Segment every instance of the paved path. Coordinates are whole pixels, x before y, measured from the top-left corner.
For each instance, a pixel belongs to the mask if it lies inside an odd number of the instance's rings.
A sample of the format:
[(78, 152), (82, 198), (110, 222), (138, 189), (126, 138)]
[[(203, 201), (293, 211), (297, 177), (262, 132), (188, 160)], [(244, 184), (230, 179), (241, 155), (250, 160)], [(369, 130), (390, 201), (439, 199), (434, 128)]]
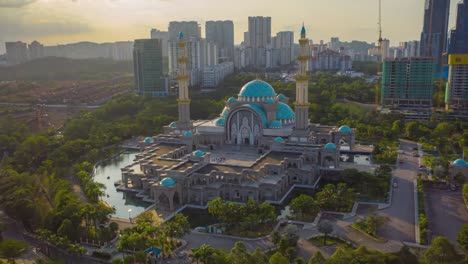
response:
[(399, 163), (397, 168), (393, 173), (394, 180), (398, 182), (398, 187), (393, 189), (392, 203), (390, 207), (379, 212), (379, 214), (387, 218), (388, 222), (380, 229), (378, 234), (386, 239), (409, 242), (415, 242), (415, 212), (414, 189), (413, 181), (417, 176), (417, 172), (419, 168), (419, 163), (418, 158), (412, 156), (413, 148), (417, 147), (416, 143), (400, 140), (400, 150), (404, 151), (399, 156), (399, 160), (403, 160), (403, 163)]
[(266, 250), (274, 247), (274, 245), (269, 238), (265, 238), (253, 240), (236, 239), (234, 238), (215, 236), (211, 234), (202, 233), (194, 231), (182, 238), (188, 242), (187, 249), (196, 248), (203, 244), (207, 244), (215, 248), (227, 249), (229, 250), (234, 246), (236, 242), (240, 241), (244, 243), (249, 251), (253, 252), (256, 248), (260, 248), (262, 250)]

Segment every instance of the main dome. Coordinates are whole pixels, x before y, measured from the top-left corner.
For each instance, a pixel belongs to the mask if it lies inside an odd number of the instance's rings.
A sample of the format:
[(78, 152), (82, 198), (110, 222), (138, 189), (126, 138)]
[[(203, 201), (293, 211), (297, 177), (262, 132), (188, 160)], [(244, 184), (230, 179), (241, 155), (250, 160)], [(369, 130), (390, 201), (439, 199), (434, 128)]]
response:
[(275, 97), (276, 93), (273, 87), (269, 84), (268, 83), (261, 80), (254, 80), (244, 85), (239, 93), (239, 97)]

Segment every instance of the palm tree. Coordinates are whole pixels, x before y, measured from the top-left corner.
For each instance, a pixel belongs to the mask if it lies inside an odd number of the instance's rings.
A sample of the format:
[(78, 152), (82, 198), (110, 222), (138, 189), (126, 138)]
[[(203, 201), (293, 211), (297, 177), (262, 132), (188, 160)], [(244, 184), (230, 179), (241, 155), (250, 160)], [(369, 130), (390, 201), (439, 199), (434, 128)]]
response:
[(197, 260), (197, 264), (198, 263), (198, 259), (201, 259), (204, 264), (208, 264), (208, 260), (214, 252), (214, 249), (210, 246), (206, 244), (202, 244), (199, 248), (194, 248), (192, 251), (194, 256)]

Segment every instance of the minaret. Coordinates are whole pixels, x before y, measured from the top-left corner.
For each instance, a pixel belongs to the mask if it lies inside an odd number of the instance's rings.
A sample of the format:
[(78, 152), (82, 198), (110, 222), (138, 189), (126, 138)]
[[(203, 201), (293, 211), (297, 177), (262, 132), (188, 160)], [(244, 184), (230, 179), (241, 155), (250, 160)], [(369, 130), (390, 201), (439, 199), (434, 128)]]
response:
[(183, 33), (181, 32), (179, 33), (178, 52), (178, 73), (177, 78), (179, 89), (178, 107), (179, 117), (178, 128), (184, 130), (191, 128), (190, 115), (190, 103), (191, 101), (189, 97), (188, 87), (189, 83), (189, 77), (187, 71), (187, 65), (186, 44)]
[(295, 79), (296, 79), (296, 90), (295, 115), (296, 123), (295, 128), (295, 132), (305, 132), (300, 134), (307, 136), (306, 132), (308, 131), (309, 122), (308, 113), (309, 108), (308, 95), (308, 85), (309, 79), (307, 71), (307, 64), (309, 59), (307, 50), (308, 40), (306, 37), (306, 30), (303, 24), (301, 32), (301, 38), (299, 39), (300, 49), (300, 54), (298, 58), (299, 65), (299, 69)]

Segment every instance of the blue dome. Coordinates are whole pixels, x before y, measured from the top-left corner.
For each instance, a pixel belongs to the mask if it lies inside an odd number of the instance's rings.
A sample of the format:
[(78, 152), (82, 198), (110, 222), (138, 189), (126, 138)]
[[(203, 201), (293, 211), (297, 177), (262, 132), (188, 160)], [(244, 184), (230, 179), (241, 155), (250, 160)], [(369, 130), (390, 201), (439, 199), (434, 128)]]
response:
[(150, 137), (146, 137), (144, 141), (146, 144), (150, 144), (154, 142), (152, 138)]
[(306, 34), (306, 30), (304, 25), (303, 24), (301, 31), (301, 35), (305, 35)]
[(286, 96), (283, 94), (279, 94), (277, 97), (277, 99), (281, 100), (282, 99), (286, 99)]
[(250, 82), (243, 86), (239, 94), (239, 96), (244, 97), (272, 97), (276, 96), (276, 93), (271, 85), (263, 81), (259, 80), (255, 80)]
[(224, 126), (225, 124), (225, 119), (223, 118), (218, 118), (215, 123), (217, 127), (218, 126)]
[(273, 104), (275, 101), (273, 99), (269, 98), (270, 99), (265, 100), (265, 103), (269, 104)]
[(193, 135), (194, 134), (190, 131), (185, 131), (187, 132), (184, 132), (183, 136), (186, 137), (192, 137)]
[(276, 119), (280, 120), (293, 119), (295, 118), (295, 114), (293, 110), (287, 104), (280, 102), (278, 105), (277, 111), (276, 114)]
[(282, 123), (281, 122), (277, 120), (274, 120), (270, 122), (269, 127), (270, 128), (280, 128), (282, 127)]
[(225, 107), (222, 112), (221, 115), (222, 117), (226, 119), (228, 116), (230, 111), (229, 111), (227, 107)]
[(169, 124), (169, 127), (173, 128), (177, 128), (175, 127), (177, 126), (175, 122), (173, 122)]
[(328, 143), (323, 147), (326, 149), (335, 149), (338, 147), (333, 143)]
[(179, 39), (183, 39), (184, 35), (183, 32), (179, 32)]
[(237, 99), (233, 97), (230, 97), (227, 101), (227, 102), (232, 103), (238, 102), (237, 101)]
[(454, 161), (453, 162), (452, 164), (456, 166), (458, 166), (467, 167), (468, 165), (468, 164), (465, 160), (461, 159), (458, 159)]
[(166, 187), (174, 186), (176, 184), (175, 180), (169, 177), (164, 178), (162, 181), (161, 179), (160, 185)]
[(352, 130), (349, 126), (343, 125), (345, 126), (341, 126), (338, 130), (339, 132), (344, 133), (351, 133), (352, 131)]
[(279, 137), (278, 137), (273, 140), (277, 143), (284, 143), (285, 141), (283, 138)]
[(268, 123), (267, 117), (266, 114), (263, 109), (259, 106), (255, 104), (246, 104), (242, 106), (250, 108), (253, 110), (258, 113), (260, 117), (264, 127), (266, 127)]
[(204, 152), (200, 150), (197, 150), (193, 152), (193, 155), (196, 157), (201, 157), (205, 155), (205, 153)]

